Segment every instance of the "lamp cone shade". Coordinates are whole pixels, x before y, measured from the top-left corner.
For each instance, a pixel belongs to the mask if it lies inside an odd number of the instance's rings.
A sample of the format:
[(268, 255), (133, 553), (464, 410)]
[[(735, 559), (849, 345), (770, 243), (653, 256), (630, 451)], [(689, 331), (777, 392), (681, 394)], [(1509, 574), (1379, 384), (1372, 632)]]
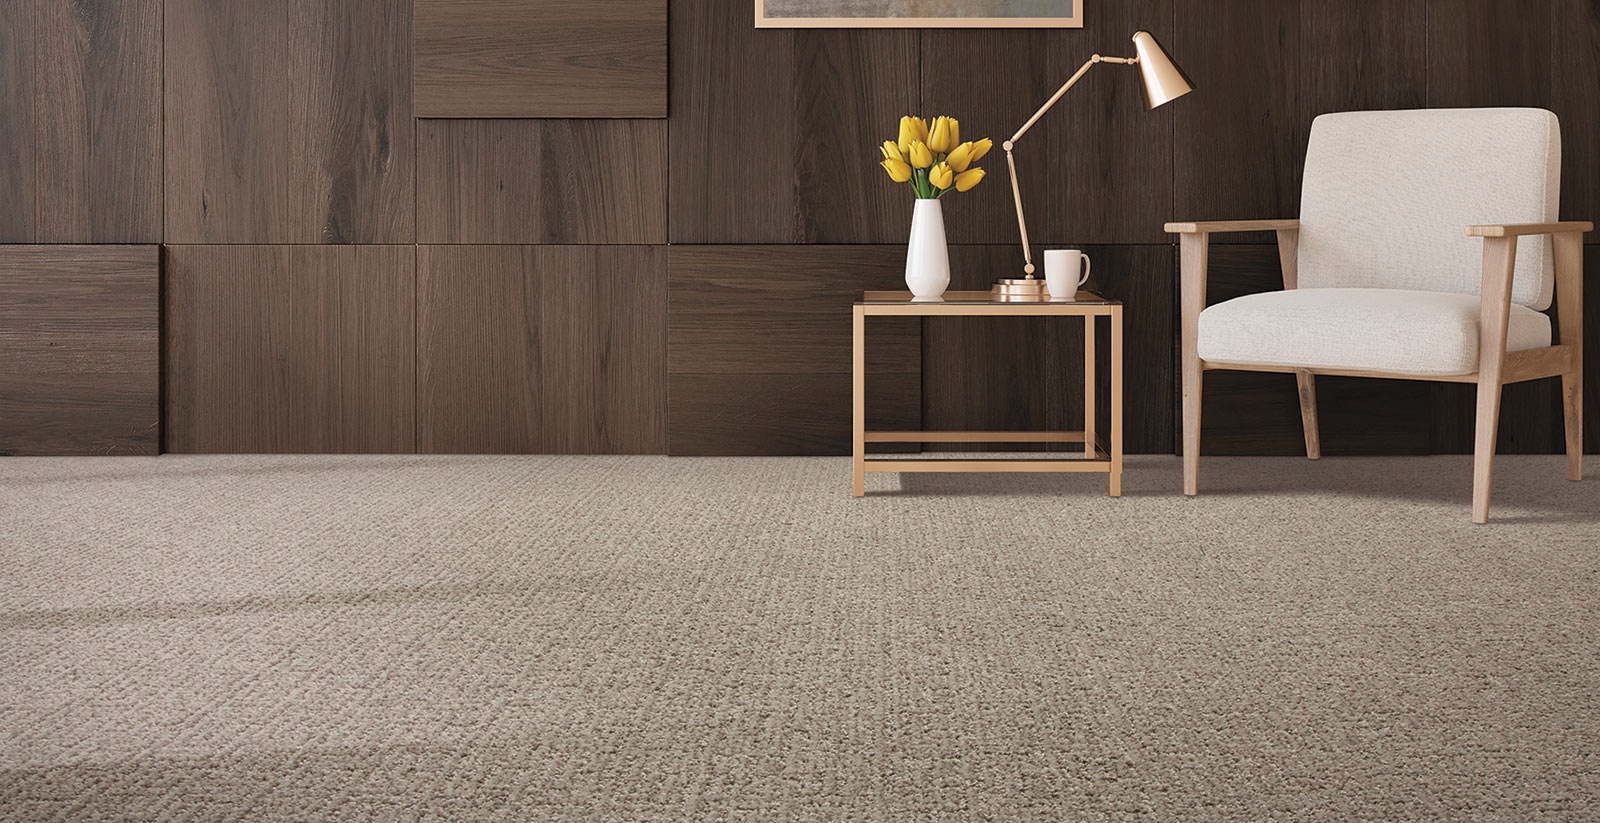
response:
[(1138, 31), (1132, 37), (1136, 49), (1147, 102), (1147, 110), (1152, 110), (1194, 90), (1193, 83), (1171, 59), (1151, 35), (1145, 31)]

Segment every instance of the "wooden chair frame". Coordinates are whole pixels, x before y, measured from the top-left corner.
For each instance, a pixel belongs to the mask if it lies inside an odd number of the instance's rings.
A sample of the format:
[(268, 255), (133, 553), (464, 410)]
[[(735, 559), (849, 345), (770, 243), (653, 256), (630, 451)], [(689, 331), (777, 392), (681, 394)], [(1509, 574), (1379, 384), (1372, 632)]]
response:
[[(1483, 250), (1478, 371), (1470, 374), (1435, 376), (1370, 371), (1289, 367), (1278, 365), (1202, 361), (1198, 354), (1198, 321), (1205, 306), (1210, 234), (1265, 231), (1276, 232), (1285, 289), (1297, 289), (1299, 220), (1258, 220), (1170, 223), (1164, 229), (1180, 236), (1183, 456), (1185, 495), (1197, 495), (1203, 373), (1210, 370), (1239, 370), (1292, 373), (1296, 376), (1308, 458), (1321, 458), (1314, 376), (1329, 375), (1471, 383), (1478, 385), (1474, 453), (1473, 522), (1487, 523), (1502, 389), (1505, 384), (1561, 376), (1569, 480), (1581, 480), (1583, 449), (1582, 427), (1583, 365), (1582, 236), (1594, 227), (1589, 221), (1468, 226), (1466, 236), (1483, 238)], [(1520, 236), (1552, 235), (1554, 248), (1555, 294), (1559, 325), (1559, 343), (1548, 347), (1507, 353), (1506, 348), (1517, 241)]]

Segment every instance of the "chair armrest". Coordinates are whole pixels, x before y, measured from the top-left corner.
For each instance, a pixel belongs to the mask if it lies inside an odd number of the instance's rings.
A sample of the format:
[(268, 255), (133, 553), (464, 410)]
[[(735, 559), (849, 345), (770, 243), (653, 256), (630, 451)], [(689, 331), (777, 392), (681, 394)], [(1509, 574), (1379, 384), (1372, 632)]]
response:
[(1203, 221), (1199, 222), (1175, 222), (1165, 224), (1164, 229), (1167, 233), (1182, 234), (1198, 234), (1203, 235), (1217, 233), (1297, 230), (1300, 222), (1296, 219), (1278, 219), (1270, 220)]
[(1468, 237), (1513, 237), (1530, 235), (1557, 234), (1573, 232), (1585, 233), (1593, 230), (1593, 223), (1585, 221), (1565, 221), (1561, 222), (1513, 224), (1494, 224), (1467, 226), (1465, 232)]

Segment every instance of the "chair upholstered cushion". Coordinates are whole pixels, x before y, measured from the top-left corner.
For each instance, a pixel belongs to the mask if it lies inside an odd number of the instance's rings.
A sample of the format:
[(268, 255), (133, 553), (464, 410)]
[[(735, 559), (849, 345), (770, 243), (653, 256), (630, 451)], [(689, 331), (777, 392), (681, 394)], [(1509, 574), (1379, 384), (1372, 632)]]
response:
[[(1320, 115), (1312, 126), (1303, 178), (1298, 282), (1302, 287), (1393, 288), (1478, 295), (1481, 283), (1483, 240), (1463, 235), (1467, 225), (1557, 221), (1561, 150), (1557, 116), (1541, 109), (1490, 108), (1355, 112)], [(1519, 239), (1513, 301), (1542, 310), (1550, 305), (1554, 281), (1550, 238), (1532, 235)]]
[[(1244, 296), (1205, 309), (1199, 317), (1198, 352), (1201, 359), (1217, 363), (1390, 372), (1428, 376), (1468, 374), (1478, 371), (1480, 300), (1474, 296), (1455, 293), (1386, 289), (1305, 288)], [(1551, 323), (1546, 315), (1515, 303), (1511, 308), (1507, 351), (1542, 348), (1551, 344)]]

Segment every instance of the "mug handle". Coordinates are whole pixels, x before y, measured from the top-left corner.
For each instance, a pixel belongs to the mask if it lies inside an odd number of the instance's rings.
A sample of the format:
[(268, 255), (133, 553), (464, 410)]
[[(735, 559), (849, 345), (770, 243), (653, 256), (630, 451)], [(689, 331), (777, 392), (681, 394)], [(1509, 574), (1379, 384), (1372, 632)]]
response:
[(1077, 285), (1081, 288), (1086, 283), (1090, 276), (1090, 272), (1092, 267), (1092, 262), (1090, 258), (1087, 254), (1082, 254), (1083, 264), (1083, 273)]

